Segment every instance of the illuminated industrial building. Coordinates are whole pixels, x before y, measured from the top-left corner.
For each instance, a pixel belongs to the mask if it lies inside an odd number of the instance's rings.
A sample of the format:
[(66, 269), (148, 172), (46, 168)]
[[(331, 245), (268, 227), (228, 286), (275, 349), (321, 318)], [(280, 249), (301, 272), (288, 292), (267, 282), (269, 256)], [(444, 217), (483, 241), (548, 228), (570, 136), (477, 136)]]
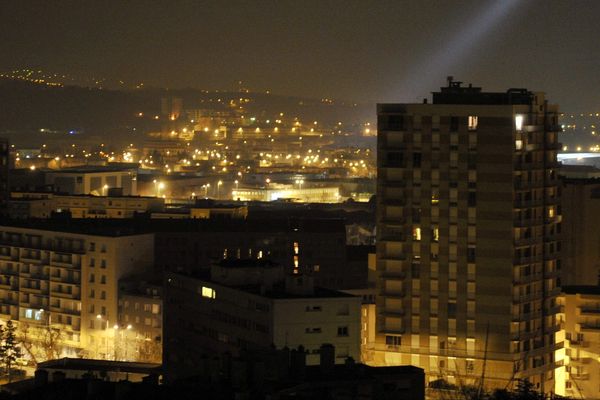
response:
[(455, 384), (482, 384), (486, 388), (505, 387), (520, 379), (528, 379), (539, 391), (554, 392), (554, 375), (561, 362), (553, 357), (561, 346), (554, 337), (560, 328), (557, 318), (557, 280), (559, 264), (559, 199), (556, 155), (558, 148), (558, 107), (547, 103), (543, 93), (533, 93), (523, 89), (510, 89), (504, 93), (486, 93), (475, 87), (465, 87), (449, 78), (448, 86), (433, 94), (433, 104), (379, 104), (378, 109), (377, 267), (380, 274), (378, 303), (378, 336), (374, 351), (374, 363), (382, 365), (411, 364), (425, 369), (430, 382), (441, 378)]
[(311, 203), (337, 203), (343, 200), (340, 196), (338, 187), (324, 187), (296, 188), (291, 185), (283, 185), (273, 184), (269, 187), (257, 188), (240, 188), (232, 190), (232, 199), (242, 201), (274, 201), (278, 200), (285, 201)]

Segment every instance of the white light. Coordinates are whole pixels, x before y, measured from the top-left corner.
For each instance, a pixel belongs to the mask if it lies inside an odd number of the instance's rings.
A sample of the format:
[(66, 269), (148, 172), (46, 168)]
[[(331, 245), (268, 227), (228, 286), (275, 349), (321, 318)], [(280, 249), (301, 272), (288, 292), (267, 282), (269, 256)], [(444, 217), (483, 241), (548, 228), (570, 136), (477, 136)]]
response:
[(516, 115), (515, 118), (515, 127), (517, 131), (521, 131), (523, 126), (524, 119), (523, 115)]

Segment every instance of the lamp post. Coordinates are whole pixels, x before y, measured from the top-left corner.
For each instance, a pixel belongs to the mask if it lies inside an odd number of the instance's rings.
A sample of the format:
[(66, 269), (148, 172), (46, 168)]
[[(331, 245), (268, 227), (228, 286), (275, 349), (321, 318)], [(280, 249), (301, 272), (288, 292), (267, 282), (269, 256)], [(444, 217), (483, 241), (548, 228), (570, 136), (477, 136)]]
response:
[(219, 191), (220, 187), (223, 183), (220, 179), (217, 183), (217, 194), (216, 198), (219, 199)]
[(102, 195), (105, 196), (107, 195), (107, 191), (109, 187), (107, 184), (104, 184), (102, 188)]

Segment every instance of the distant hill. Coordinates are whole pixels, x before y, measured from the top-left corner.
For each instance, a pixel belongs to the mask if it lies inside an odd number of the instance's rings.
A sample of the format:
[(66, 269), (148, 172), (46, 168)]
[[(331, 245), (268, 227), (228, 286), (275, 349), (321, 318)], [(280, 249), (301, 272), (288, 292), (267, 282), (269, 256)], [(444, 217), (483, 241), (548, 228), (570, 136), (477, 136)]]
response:
[(352, 125), (375, 120), (375, 105), (359, 105), (352, 103), (332, 103), (325, 101), (260, 93), (210, 92), (194, 89), (169, 90), (165, 89), (149, 88), (134, 90), (110, 90), (73, 86), (55, 87), (4, 78), (0, 80), (0, 135), (4, 132), (37, 132), (41, 129), (67, 132), (72, 130), (88, 135), (117, 135), (123, 132), (130, 132), (132, 127), (136, 127), (138, 133), (160, 129), (160, 121), (155, 121), (150, 118), (137, 118), (137, 113), (142, 112), (146, 115), (159, 115), (161, 98), (168, 96), (182, 97), (185, 108), (221, 109), (232, 99), (246, 98), (251, 100), (243, 105), (248, 113), (260, 119), (275, 118), (282, 111), (286, 117), (298, 116), (302, 121), (311, 121), (315, 120), (328, 125), (341, 121), (348, 127)]

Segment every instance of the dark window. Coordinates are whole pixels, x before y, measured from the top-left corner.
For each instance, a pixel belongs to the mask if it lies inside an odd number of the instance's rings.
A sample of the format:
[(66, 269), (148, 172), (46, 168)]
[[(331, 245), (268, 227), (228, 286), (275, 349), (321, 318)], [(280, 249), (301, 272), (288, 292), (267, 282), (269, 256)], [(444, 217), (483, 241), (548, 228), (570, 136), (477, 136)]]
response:
[(390, 167), (402, 167), (403, 165), (403, 153), (399, 152), (388, 152), (387, 155), (387, 166)]
[(422, 167), (421, 166), (421, 153), (413, 153), (413, 167), (418, 168)]
[(412, 265), (411, 263), (411, 274), (413, 279), (417, 279), (420, 278), (420, 271), (421, 267), (420, 262), (416, 262), (413, 261)]
[(450, 131), (454, 131), (453, 132), (458, 130), (459, 122), (459, 121), (458, 117), (450, 117)]
[(469, 247), (467, 250), (467, 261), (470, 262), (475, 262), (475, 255), (476, 251), (475, 247)]
[(448, 318), (456, 318), (456, 302), (449, 302), (448, 305), (447, 310), (447, 314)]
[(475, 207), (476, 205), (476, 192), (472, 191), (469, 191), (468, 196), (468, 206), (471, 207)]
[(403, 116), (399, 115), (390, 115), (389, 117), (388, 115), (387, 128), (389, 130), (403, 130), (404, 128), (404, 120)]

